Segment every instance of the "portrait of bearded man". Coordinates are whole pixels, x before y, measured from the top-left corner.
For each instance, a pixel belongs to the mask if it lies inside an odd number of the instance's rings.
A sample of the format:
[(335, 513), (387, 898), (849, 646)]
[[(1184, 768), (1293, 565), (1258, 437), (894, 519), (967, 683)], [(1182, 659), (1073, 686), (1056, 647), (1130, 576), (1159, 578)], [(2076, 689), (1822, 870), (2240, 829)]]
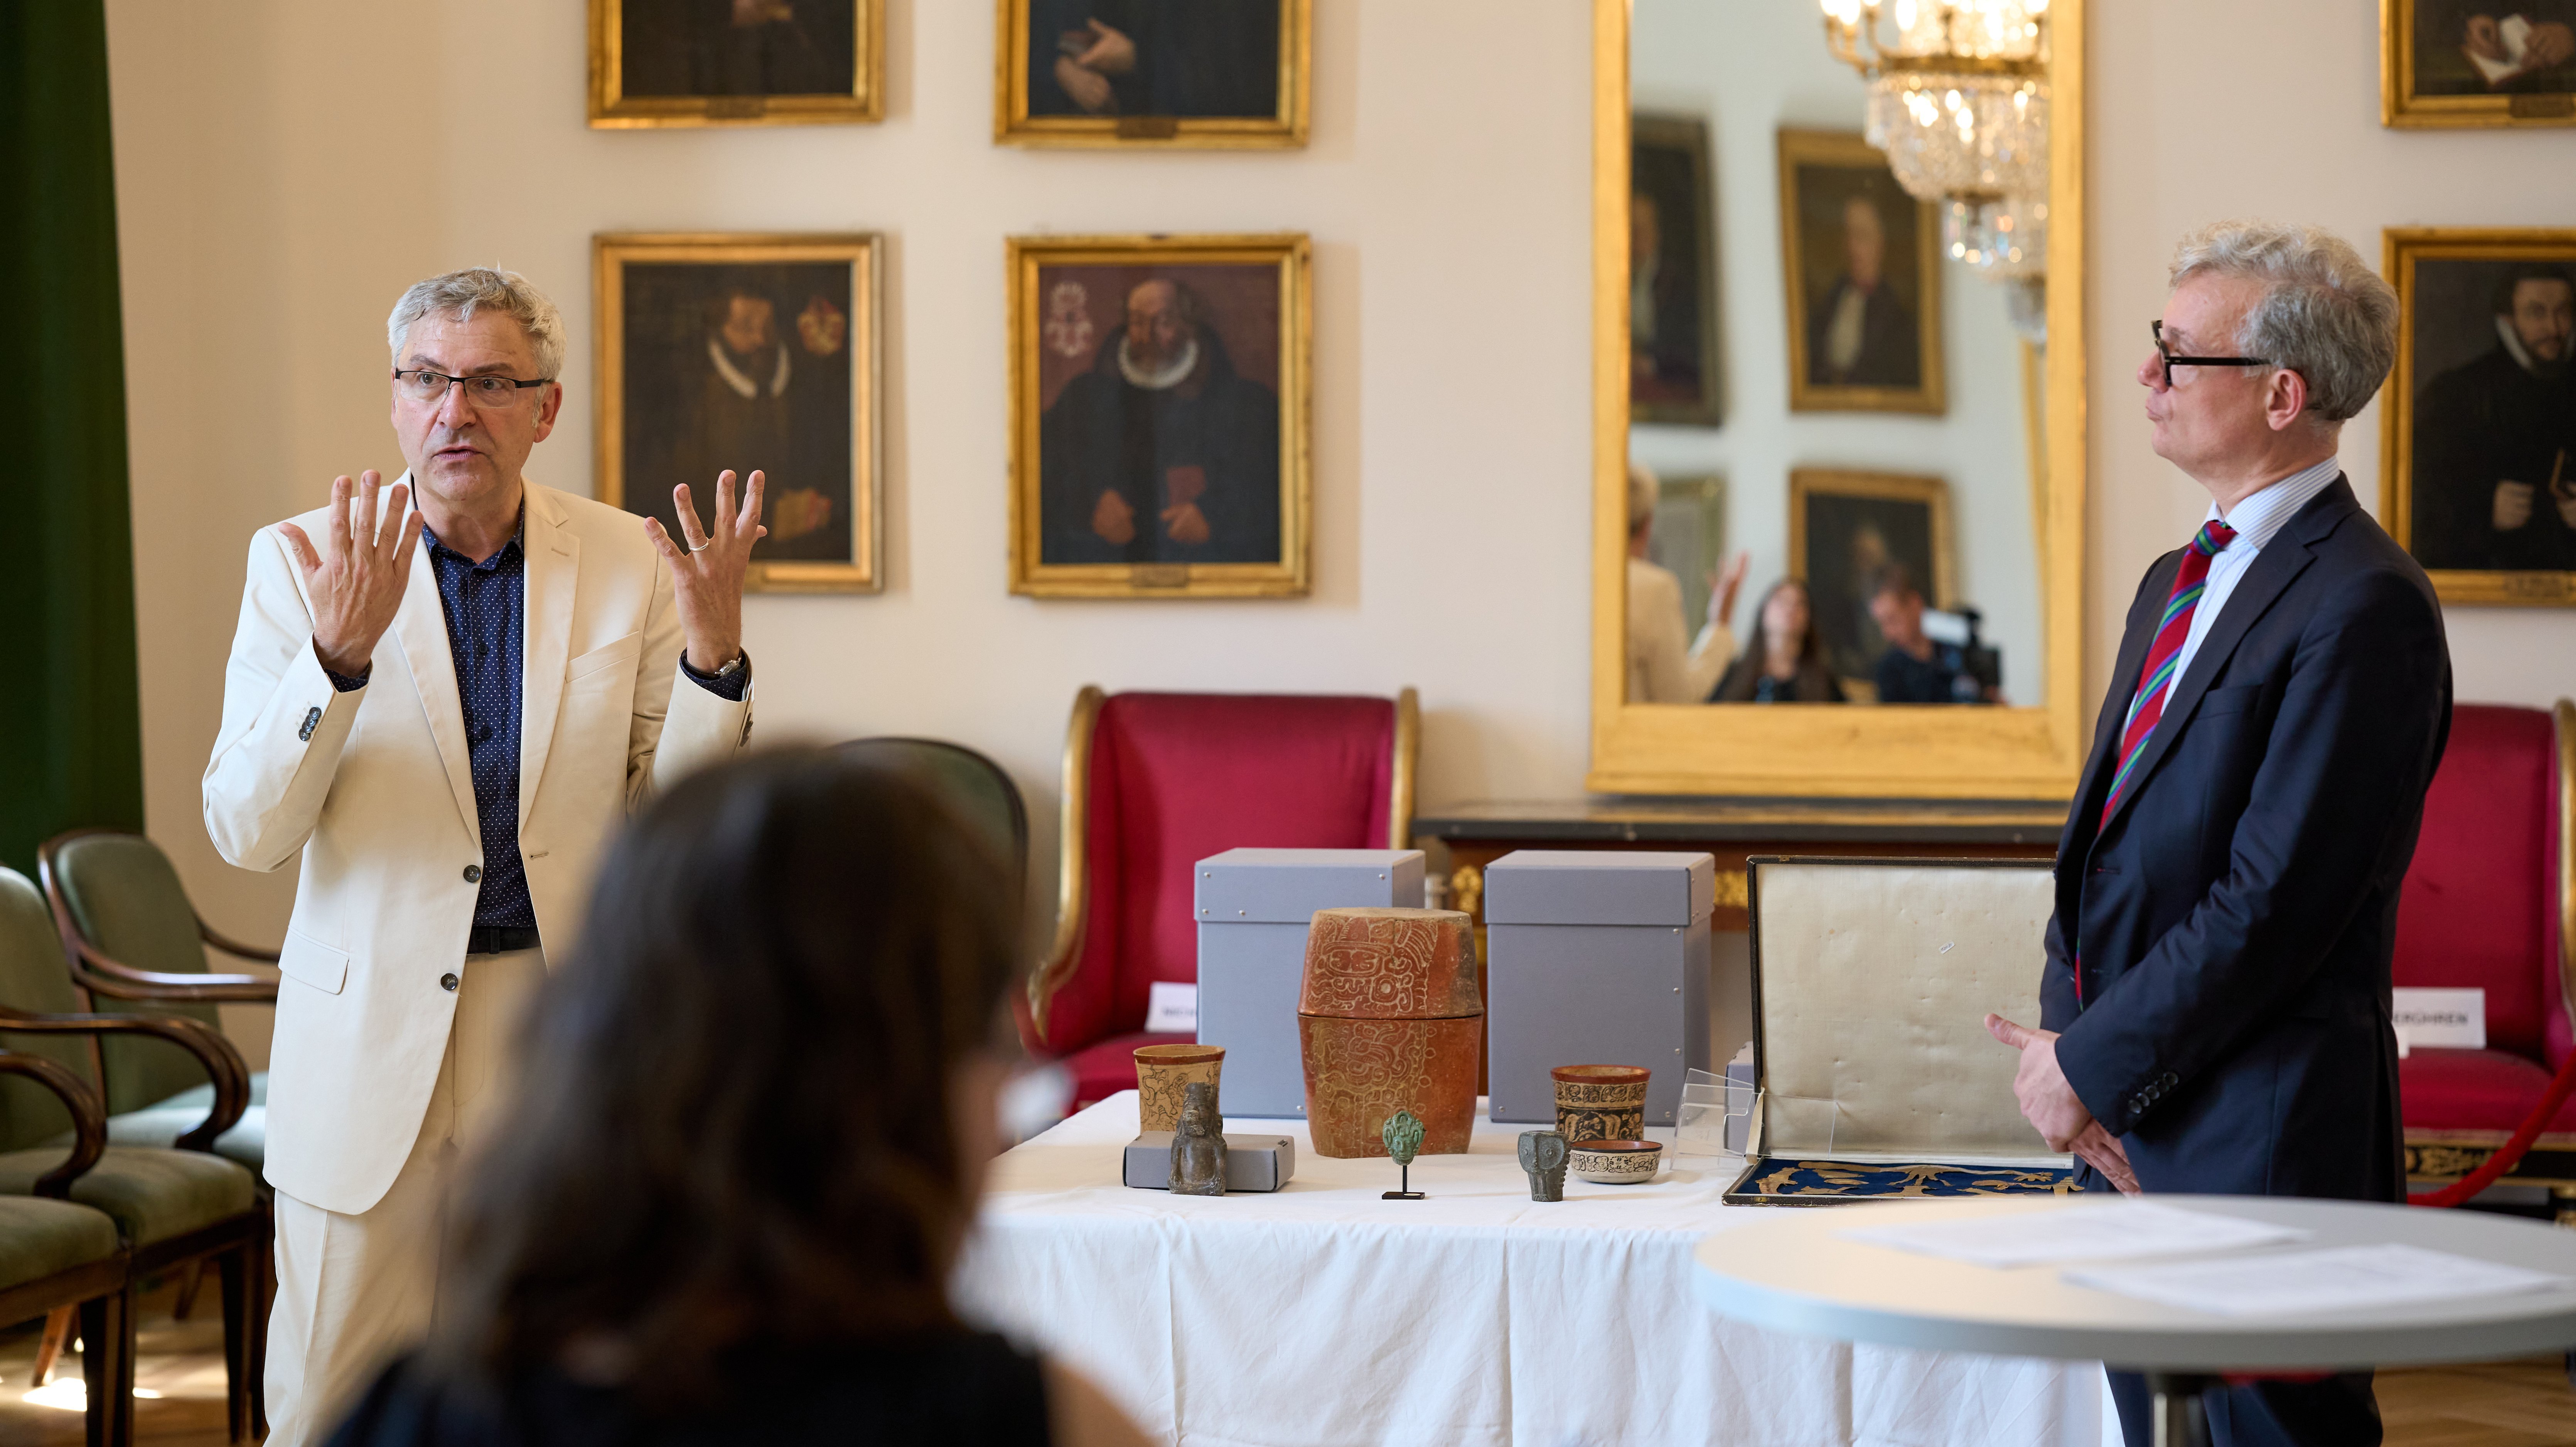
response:
[(1072, 377), (1041, 414), (1039, 472), (1043, 511), (1042, 560), (1045, 564), (1158, 563), (1275, 563), (1281, 559), (1281, 423), (1278, 393), (1238, 372), (1199, 294), (1180, 280), (1157, 277), (1137, 284), (1126, 294), (1123, 323), (1102, 337), (1088, 369)]
[(2557, 263), (2426, 262), (2418, 270), (2460, 265), (2492, 272), (2484, 351), (2435, 375), (2415, 398), (2410, 550), (2428, 569), (2576, 572), (2576, 326), (2576, 273)]

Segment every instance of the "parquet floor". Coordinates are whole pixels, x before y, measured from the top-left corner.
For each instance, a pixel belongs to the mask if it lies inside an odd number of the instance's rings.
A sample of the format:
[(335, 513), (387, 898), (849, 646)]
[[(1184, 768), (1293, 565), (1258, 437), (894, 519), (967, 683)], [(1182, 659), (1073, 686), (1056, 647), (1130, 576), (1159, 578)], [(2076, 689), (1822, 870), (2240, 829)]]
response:
[[(2558, 1357), (2525, 1361), (2382, 1372), (2376, 1387), (2391, 1447), (2576, 1447), (2576, 1397)], [(144, 1301), (136, 1422), (139, 1440), (154, 1447), (224, 1447), (221, 1339), (210, 1282), (192, 1321), (176, 1322), (168, 1315), (175, 1291), (167, 1284)], [(68, 1356), (39, 1402), (27, 1402), (38, 1330), (31, 1324), (0, 1333), (0, 1447), (78, 1447), (83, 1438), (79, 1361)]]

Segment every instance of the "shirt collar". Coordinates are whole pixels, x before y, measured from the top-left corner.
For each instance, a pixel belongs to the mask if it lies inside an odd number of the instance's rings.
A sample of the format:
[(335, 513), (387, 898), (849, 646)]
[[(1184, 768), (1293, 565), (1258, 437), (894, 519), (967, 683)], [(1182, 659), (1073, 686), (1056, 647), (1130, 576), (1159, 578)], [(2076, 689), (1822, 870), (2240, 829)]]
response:
[(2278, 480), (2238, 502), (2232, 511), (2223, 514), (2213, 501), (2203, 521), (2223, 521), (2237, 533), (2228, 551), (2259, 552), (2301, 509), (2342, 473), (2337, 456), (2330, 456), (2317, 464)]
[(423, 518), (422, 536), (434, 555), (443, 553), (464, 563), (468, 566), (488, 571), (496, 568), (506, 561), (513, 560), (521, 553), (525, 527), (523, 507), (520, 524), (504, 547), (489, 558), (478, 563), (444, 544)]

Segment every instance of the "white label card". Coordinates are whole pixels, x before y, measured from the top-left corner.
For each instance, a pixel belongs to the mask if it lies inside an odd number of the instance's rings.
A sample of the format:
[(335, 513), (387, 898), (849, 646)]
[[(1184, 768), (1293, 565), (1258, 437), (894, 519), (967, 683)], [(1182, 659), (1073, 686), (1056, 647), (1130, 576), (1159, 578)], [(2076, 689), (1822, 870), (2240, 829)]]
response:
[(1194, 1035), (1197, 1029), (1197, 985), (1188, 983), (1155, 982), (1150, 985), (1148, 1013), (1144, 1028), (1149, 1033), (1185, 1033)]
[(2409, 1047), (2443, 1047), (2481, 1049), (2486, 1047), (2484, 992), (2482, 988), (2397, 988), (2393, 992), (2393, 1024)]

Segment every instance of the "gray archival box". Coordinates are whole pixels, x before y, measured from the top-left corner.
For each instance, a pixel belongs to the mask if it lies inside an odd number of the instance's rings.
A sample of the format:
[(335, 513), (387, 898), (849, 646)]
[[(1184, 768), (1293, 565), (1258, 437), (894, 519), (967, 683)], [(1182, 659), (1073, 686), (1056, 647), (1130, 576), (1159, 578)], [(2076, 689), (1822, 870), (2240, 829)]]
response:
[(1423, 906), (1424, 856), (1419, 850), (1236, 848), (1200, 861), (1192, 867), (1199, 960), (1198, 1041), (1226, 1048), (1219, 1093), (1225, 1117), (1304, 1118), (1304, 1087), (1297, 1010), (1307, 935), (1314, 912), (1330, 908)]
[(1714, 859), (1706, 853), (1523, 850), (1498, 859), (1485, 870), (1489, 1116), (1496, 1123), (1553, 1123), (1553, 1067), (1581, 1064), (1640, 1065), (1652, 1070), (1645, 1115), (1647, 1125), (1675, 1125), (1685, 1069), (1711, 1069), (1709, 1038), (1710, 919), (1715, 895)]

